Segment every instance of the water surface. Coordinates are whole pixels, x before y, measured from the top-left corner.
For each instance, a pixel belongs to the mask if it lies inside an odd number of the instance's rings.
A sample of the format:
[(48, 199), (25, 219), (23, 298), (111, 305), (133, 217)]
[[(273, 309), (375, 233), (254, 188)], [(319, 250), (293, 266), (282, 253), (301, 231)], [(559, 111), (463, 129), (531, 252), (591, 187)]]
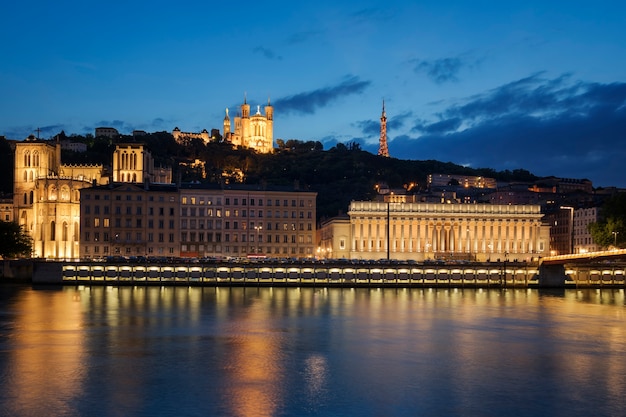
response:
[(21, 416), (502, 416), (626, 416), (626, 305), (624, 290), (570, 290), (544, 293), (536, 290), (386, 289), (103, 287), (70, 287), (50, 289), (6, 286), (0, 288), (0, 415)]

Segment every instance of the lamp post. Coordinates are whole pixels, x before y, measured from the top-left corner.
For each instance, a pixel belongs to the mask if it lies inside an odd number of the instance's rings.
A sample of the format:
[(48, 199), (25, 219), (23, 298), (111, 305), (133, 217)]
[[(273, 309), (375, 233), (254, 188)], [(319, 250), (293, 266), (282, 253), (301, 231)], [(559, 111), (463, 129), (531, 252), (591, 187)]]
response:
[(617, 236), (619, 233), (619, 231), (612, 231), (612, 233), (614, 237), (614, 247), (617, 248)]
[(257, 235), (257, 239), (256, 254), (260, 254), (260, 246), (259, 246), (261, 242), (260, 239), (260, 234), (262, 229), (262, 225), (257, 225), (259, 226), (254, 226), (255, 231), (256, 229)]

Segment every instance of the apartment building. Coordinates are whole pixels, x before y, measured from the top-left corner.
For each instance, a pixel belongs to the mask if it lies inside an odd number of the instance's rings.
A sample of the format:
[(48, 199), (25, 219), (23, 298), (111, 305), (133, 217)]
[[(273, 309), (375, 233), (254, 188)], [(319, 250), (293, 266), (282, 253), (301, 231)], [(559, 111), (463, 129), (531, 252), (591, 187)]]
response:
[(305, 258), (315, 256), (316, 193), (287, 187), (266, 187), (243, 185), (233, 185), (222, 188), (216, 185), (184, 184), (180, 188), (180, 254), (184, 257), (202, 257), (206, 256), (225, 257), (286, 257)]
[(126, 183), (114, 183), (107, 185), (81, 189), (80, 220), (80, 257), (89, 259), (110, 256), (157, 256), (176, 257), (180, 256), (180, 248), (178, 240), (179, 196), (176, 184), (147, 184), (141, 185)]

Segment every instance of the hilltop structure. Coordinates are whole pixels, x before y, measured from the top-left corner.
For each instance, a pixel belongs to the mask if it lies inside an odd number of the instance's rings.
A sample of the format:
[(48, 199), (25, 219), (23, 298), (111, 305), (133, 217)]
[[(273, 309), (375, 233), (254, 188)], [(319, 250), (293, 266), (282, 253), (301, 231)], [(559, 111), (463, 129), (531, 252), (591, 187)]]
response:
[(228, 141), (234, 145), (243, 147), (253, 149), (260, 153), (269, 153), (273, 151), (273, 109), (268, 98), (268, 104), (264, 107), (265, 112), (264, 116), (260, 111), (260, 106), (257, 106), (257, 111), (254, 115), (250, 116), (250, 106), (244, 97), (244, 102), (240, 108), (240, 115), (234, 118), (234, 131), (230, 119), (228, 107), (223, 122), (224, 140)]
[(378, 154), (379, 156), (390, 157), (387, 143), (387, 135), (386, 124), (387, 120), (386, 116), (384, 100), (383, 99), (382, 115), (381, 113), (380, 123), (381, 121), (380, 132), (379, 147)]

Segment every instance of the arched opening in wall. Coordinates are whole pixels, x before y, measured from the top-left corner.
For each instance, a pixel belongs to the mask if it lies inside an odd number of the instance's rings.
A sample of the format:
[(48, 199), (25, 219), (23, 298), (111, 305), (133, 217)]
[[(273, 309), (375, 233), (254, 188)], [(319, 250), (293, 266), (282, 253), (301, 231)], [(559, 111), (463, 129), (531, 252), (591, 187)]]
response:
[(70, 191), (68, 186), (62, 186), (61, 190), (61, 194), (60, 196), (62, 201), (69, 201), (70, 197)]
[(136, 173), (133, 173), (132, 176), (132, 182), (137, 182), (137, 177)]
[(79, 240), (79, 227), (78, 222), (74, 222), (73, 235), (73, 241), (78, 242)]
[(30, 167), (30, 163), (31, 159), (30, 157), (30, 153), (31, 152), (27, 151), (24, 154), (24, 166), (26, 167)]
[(33, 171), (30, 171), (29, 174), (29, 182), (33, 182), (34, 180), (34, 176)]
[(20, 226), (26, 227), (27, 223), (27, 215), (26, 211), (22, 211), (22, 212), (20, 216), (19, 222)]
[(44, 224), (42, 222), (39, 227), (39, 240), (42, 241), (44, 240), (44, 232), (45, 232), (44, 228)]
[(67, 222), (63, 222), (62, 235), (62, 241), (66, 242), (68, 239), (68, 226)]
[(33, 156), (33, 164), (35, 167), (39, 167), (39, 153), (38, 151), (34, 151)]
[(51, 241), (55, 241), (56, 237), (56, 228), (55, 221), (51, 221), (50, 226), (50, 239)]
[(28, 172), (26, 171), (24, 171), (23, 181), (26, 182), (28, 181)]
[(56, 200), (57, 198), (57, 188), (55, 185), (51, 185), (49, 188), (48, 199), (51, 200)]
[(27, 193), (24, 193), (23, 200), (23, 204), (25, 205), (29, 204), (27, 202), (28, 200)]
[(29, 203), (32, 204), (34, 203), (34, 192), (32, 189), (29, 194)]

